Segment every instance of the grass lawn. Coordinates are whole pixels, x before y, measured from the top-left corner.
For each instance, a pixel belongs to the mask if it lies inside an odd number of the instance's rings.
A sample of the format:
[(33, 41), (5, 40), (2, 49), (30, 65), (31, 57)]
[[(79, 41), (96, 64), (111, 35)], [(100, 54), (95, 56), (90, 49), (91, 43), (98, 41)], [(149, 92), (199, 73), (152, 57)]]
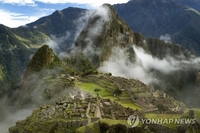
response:
[(107, 119), (103, 119), (99, 120), (103, 123), (106, 123), (111, 126), (112, 125), (120, 124), (125, 125), (127, 125), (127, 121), (125, 120), (121, 120)]
[[(130, 98), (129, 95), (126, 95), (126, 98), (124, 94), (123, 96), (122, 94), (121, 98), (125, 98), (129, 99), (131, 100), (123, 100), (123, 101), (118, 99), (118, 98), (113, 96), (109, 91), (108, 93), (108, 90), (103, 87), (100, 86), (93, 83), (88, 83), (80, 82), (82, 83), (78, 83), (78, 87), (84, 91), (87, 92), (91, 93), (94, 96), (96, 96), (96, 92), (93, 90), (97, 88), (101, 90), (101, 91), (98, 92), (98, 94), (99, 94), (101, 98), (106, 98), (104, 99), (108, 98), (112, 101), (116, 101), (117, 102), (123, 106), (125, 107), (129, 107), (133, 109), (137, 109), (142, 110), (142, 107), (139, 106), (133, 103)], [(120, 99), (120, 96), (119, 97)]]
[(84, 91), (91, 93), (95, 96), (96, 96), (96, 92), (93, 90), (98, 88), (99, 89), (101, 90), (97, 93), (102, 97), (105, 97), (110, 95), (110, 93), (106, 91), (106, 89), (102, 87), (95, 84), (89, 83), (81, 83), (81, 85), (79, 87)]
[(134, 109), (143, 110), (143, 108), (138, 105), (133, 103), (133, 102), (130, 101), (128, 102), (119, 101), (117, 102), (125, 107), (128, 107)]
[[(168, 120), (171, 119), (177, 119), (181, 118), (182, 114), (147, 114), (149, 113), (145, 114), (146, 118), (151, 119), (164, 119), (162, 120), (166, 119)], [(163, 124), (164, 126), (172, 128), (176, 128), (178, 125), (172, 122), (173, 123), (167, 124)]]
[(196, 115), (196, 118), (199, 119), (200, 119), (200, 108), (190, 108), (192, 109), (188, 109), (184, 112), (183, 116), (187, 116), (189, 112), (189, 110), (194, 110)]

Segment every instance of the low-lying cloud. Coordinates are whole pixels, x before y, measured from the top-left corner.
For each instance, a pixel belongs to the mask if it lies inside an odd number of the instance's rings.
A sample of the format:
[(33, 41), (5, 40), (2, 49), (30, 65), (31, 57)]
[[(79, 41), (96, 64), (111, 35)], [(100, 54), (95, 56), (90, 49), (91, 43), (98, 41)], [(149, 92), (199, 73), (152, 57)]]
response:
[(57, 35), (52, 35), (50, 36), (50, 40), (49, 40), (45, 43), (50, 46), (53, 50), (61, 59), (67, 56), (66, 53), (67, 49), (71, 48), (76, 40), (77, 40), (78, 37), (83, 28), (88, 21), (88, 20), (91, 15), (91, 11), (89, 10), (87, 11), (83, 13), (82, 13), (80, 17), (73, 21), (74, 27), (77, 27), (73, 30), (75, 31), (67, 31), (64, 33), (66, 34), (60, 37), (55, 36)]
[(131, 62), (129, 58), (129, 56), (125, 49), (124, 49), (117, 47), (112, 50), (112, 53), (108, 61), (103, 62), (101, 66), (97, 69), (101, 72), (107, 73), (108, 72), (112, 73), (113, 76), (119, 76), (127, 78), (132, 78), (137, 79), (147, 84), (155, 83), (159, 83), (159, 80), (157, 76), (156, 77), (152, 71), (153, 70), (155, 70), (160, 72), (164, 74), (167, 74), (172, 73), (179, 70), (185, 70), (190, 69), (197, 68), (200, 63), (200, 59), (199, 58), (195, 58), (187, 59), (183, 57), (178, 58), (180, 59), (176, 59), (174, 58), (169, 56), (163, 59), (156, 58), (151, 55), (147, 53), (141, 48), (134, 46), (133, 47), (136, 57), (135, 62)]
[(13, 113), (14, 112), (10, 112), (8, 111), (9, 109), (7, 108), (7, 113), (5, 115), (7, 116), (4, 121), (0, 122), (0, 132), (3, 133), (7, 133), (9, 128), (12, 126), (14, 126), (17, 121), (20, 120), (24, 119), (28, 116), (31, 115), (32, 111), (32, 109), (23, 109)]
[(164, 41), (166, 43), (171, 43), (171, 36), (168, 34), (164, 34), (166, 35), (161, 35), (159, 39)]
[[(73, 42), (70, 46), (71, 46), (71, 53), (69, 53), (73, 55), (78, 51), (83, 49), (79, 49), (84, 41), (87, 44), (85, 48), (84, 48), (82, 52), (88, 57), (94, 56), (94, 55), (99, 53), (99, 52), (95, 50), (96, 46), (95, 42), (96, 38), (101, 36), (102, 34), (105, 23), (109, 22), (111, 19), (110, 15), (110, 11), (108, 7), (106, 6), (100, 6), (100, 7), (86, 11), (81, 17), (76, 20), (73, 21), (73, 23), (77, 24), (75, 32), (76, 33), (72, 36), (74, 37)], [(59, 39), (55, 39), (51, 41), (52, 44), (47, 43), (50, 47), (54, 49), (54, 51), (58, 50), (60, 46), (59, 45)], [(61, 58), (64, 58), (70, 56), (66, 53), (66, 49), (65, 51), (57, 52), (56, 51), (57, 55)], [(74, 43), (80, 41), (79, 39), (81, 39), (81, 43), (77, 46), (74, 45)], [(82, 31), (86, 32), (82, 34), (81, 33)], [(83, 35), (79, 38), (77, 38), (81, 35)], [(97, 21), (94, 19), (98, 19)], [(88, 21), (92, 21), (92, 25), (91, 22)], [(66, 37), (63, 38), (67, 39)]]

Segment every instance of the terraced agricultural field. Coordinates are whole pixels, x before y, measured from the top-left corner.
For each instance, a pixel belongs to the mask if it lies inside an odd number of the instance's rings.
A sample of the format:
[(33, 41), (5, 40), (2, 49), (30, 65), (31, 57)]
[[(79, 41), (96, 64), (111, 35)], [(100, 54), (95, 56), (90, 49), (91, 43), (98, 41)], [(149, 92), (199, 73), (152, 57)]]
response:
[(133, 109), (137, 109), (142, 110), (142, 107), (133, 103), (129, 95), (126, 90), (122, 89), (121, 90), (121, 94), (118, 96), (114, 96), (114, 94), (113, 93), (116, 88), (117, 90), (119, 86), (115, 83), (108, 80), (106, 79), (108, 78), (101, 78), (101, 76), (94, 76), (93, 78), (93, 83), (89, 77), (90, 81), (86, 79), (78, 79), (77, 83), (77, 87), (84, 91), (91, 93), (94, 96), (96, 96), (97, 94), (94, 90), (96, 89), (100, 89), (100, 92), (99, 90), (98, 94), (101, 98), (108, 98), (119, 103), (120, 104), (125, 107), (129, 107)]

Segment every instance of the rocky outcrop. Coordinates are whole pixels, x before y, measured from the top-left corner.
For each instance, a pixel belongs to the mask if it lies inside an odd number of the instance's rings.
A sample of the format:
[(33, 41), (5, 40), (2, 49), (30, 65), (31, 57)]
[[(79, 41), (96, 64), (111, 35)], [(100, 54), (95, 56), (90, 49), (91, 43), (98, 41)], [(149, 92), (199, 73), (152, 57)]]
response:
[[(195, 56), (190, 52), (181, 46), (165, 42), (161, 40), (150, 38), (145, 38), (142, 34), (136, 33), (130, 29), (128, 25), (122, 20), (114, 9), (114, 7), (110, 5), (103, 5), (102, 7), (105, 11), (108, 19), (105, 19), (102, 14), (94, 14), (89, 18), (88, 22), (80, 34), (76, 42), (75, 43), (75, 47), (70, 51), (77, 51), (81, 53), (85, 54), (88, 59), (95, 68), (97, 68), (102, 65), (102, 63), (109, 60), (115, 48), (124, 49), (127, 55), (130, 62), (134, 64), (136, 59), (136, 55), (134, 49), (133, 51), (133, 46), (135, 46), (143, 48), (145, 52), (149, 54), (158, 59), (163, 60), (170, 57), (177, 61), (181, 61), (194, 60)], [(189, 85), (195, 84), (196, 74), (198, 71), (198, 66), (186, 66), (184, 64), (180, 66), (180, 70), (174, 71), (171, 73), (167, 73), (167, 74), (153, 68), (149, 71), (159, 79), (161, 83), (152, 84), (155, 88), (160, 89), (165, 89), (168, 94), (170, 94), (179, 99), (182, 99), (186, 96), (183, 96), (183, 90), (186, 89), (185, 87)], [(94, 30), (98, 31), (97, 35), (93, 33)], [(99, 24), (98, 28), (94, 28), (94, 27)]]
[(42, 70), (42, 69), (54, 67), (54, 66), (59, 64), (60, 62), (59, 58), (55, 55), (52, 49), (47, 45), (43, 45), (42, 47), (37, 50), (33, 56), (33, 57), (28, 65), (26, 72), (24, 76), (25, 78), (29, 75), (34, 72), (38, 72)]
[(51, 48), (47, 45), (44, 45), (36, 51), (31, 60), (29, 63), (23, 78), (22, 87), (20, 88), (26, 88), (25, 85), (26, 87), (26, 82), (32, 79), (30, 77), (45, 69), (54, 68), (54, 67), (58, 67), (61, 63), (60, 59), (56, 56)]

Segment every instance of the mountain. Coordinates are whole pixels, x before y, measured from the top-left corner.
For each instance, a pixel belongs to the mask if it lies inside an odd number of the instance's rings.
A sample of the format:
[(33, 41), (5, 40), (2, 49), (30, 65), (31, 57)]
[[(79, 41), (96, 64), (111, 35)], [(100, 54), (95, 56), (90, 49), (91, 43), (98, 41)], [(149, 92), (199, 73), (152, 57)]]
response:
[(186, 5), (195, 9), (199, 11), (200, 11), (200, 6), (199, 8), (200, 2), (197, 0), (178, 0), (180, 1), (176, 1), (182, 4)]
[[(126, 22), (121, 19), (115, 9), (110, 5), (105, 5), (94, 11), (93, 10), (88, 20), (76, 40), (73, 47), (66, 51), (66, 57), (62, 60), (64, 61), (61, 66), (57, 67), (56, 70), (50, 68), (51, 61), (55, 56), (56, 62), (59, 61), (58, 57), (45, 45), (36, 52), (28, 66), (19, 91), (22, 90), (21, 94), (26, 94), (25, 99), (16, 104), (16, 106), (21, 105), (23, 106), (34, 101), (30, 96), (32, 91), (29, 90), (35, 90), (35, 94), (40, 93), (39, 90), (43, 91), (47, 89), (49, 92), (52, 88), (60, 86), (58, 87), (62, 89), (67, 85), (58, 79), (62, 73), (67, 73), (71, 75), (77, 75), (82, 76), (90, 74), (97, 74), (97, 71), (104, 72), (110, 72), (115, 76), (121, 76), (131, 78), (136, 78), (145, 83), (150, 85), (155, 88), (164, 91), (178, 100), (182, 100), (189, 106), (199, 106), (199, 104), (194, 96), (198, 98), (199, 93), (193, 94), (193, 92), (199, 92), (197, 78), (198, 78), (197, 74), (199, 70), (199, 63), (195, 63), (196, 57), (190, 52), (179, 45), (170, 44), (158, 39), (148, 38), (139, 33), (132, 31), (126, 23)], [(152, 66), (152, 64), (146, 64), (146, 61), (140, 57), (141, 51), (137, 48), (142, 48), (145, 56), (158, 63)], [(109, 68), (114, 63), (119, 68)], [(164, 70), (166, 62), (170, 70)], [(139, 68), (142, 76), (137, 72), (134, 71)], [(46, 83), (46, 79), (48, 79), (53, 82)], [(125, 73), (120, 74), (115, 71), (121, 71)], [(195, 64), (190, 67), (186, 64)], [(51, 76), (55, 80), (50, 80)], [(192, 94), (188, 95), (188, 90)], [(38, 100), (36, 106), (40, 103)], [(103, 68), (108, 68), (110, 70), (105, 69)], [(47, 77), (46, 74), (50, 74)], [(154, 79), (159, 81), (153, 81)], [(194, 60), (194, 63), (191, 61)]]
[[(71, 133), (76, 132), (107, 132), (114, 133), (118, 131), (129, 132), (156, 132), (163, 133), (170, 132), (175, 133), (195, 131), (199, 133), (199, 122), (189, 123), (183, 125), (174, 123), (167, 125), (143, 123), (146, 119), (165, 118), (171, 118), (178, 119), (185, 118), (191, 120), (195, 119), (199, 117), (199, 109), (189, 110), (183, 102), (180, 102), (176, 96), (172, 97), (169, 92), (170, 87), (163, 87), (168, 84), (172, 87), (172, 91), (182, 95), (180, 83), (187, 85), (191, 82), (197, 82), (198, 76), (191, 77), (197, 73), (199, 64), (196, 62), (197, 68), (189, 66), (193, 63), (188, 66), (188, 60), (196, 60), (197, 57), (179, 45), (170, 44), (157, 39), (145, 38), (142, 34), (136, 33), (130, 29), (126, 23), (119, 17), (113, 6), (105, 4), (96, 10), (93, 10), (87, 22), (80, 33), (73, 47), (66, 51), (66, 56), (60, 61), (50, 48), (46, 45), (37, 50), (29, 64), (23, 80), (26, 86), (22, 85), (18, 94), (13, 95), (17, 108), (22, 108), (36, 105), (37, 109), (35, 109), (31, 115), (24, 120), (16, 122), (15, 126), (9, 128), (9, 133), (18, 132), (39, 132), (43, 133), (62, 132), (67, 132)], [(164, 80), (160, 84), (156, 84), (158, 87), (148, 82), (148, 85), (138, 80), (127, 76), (139, 76), (143, 74), (142, 72), (146, 72), (147, 77), (155, 75), (152, 79), (157, 81)], [(136, 117), (132, 114), (136, 114), (140, 118), (141, 126), (134, 128), (130, 128), (127, 126), (133, 126), (129, 120), (133, 120), (129, 116)], [(155, 65), (148, 67), (142, 56), (148, 57)], [(181, 65), (190, 67), (184, 70), (179, 69)], [(120, 72), (125, 75), (116, 76), (116, 71)], [(111, 66), (111, 73), (104, 72)], [(175, 80), (178, 89), (171, 83)], [(167, 65), (167, 60), (174, 61)], [(136, 73), (132, 73), (133, 69), (136, 69)], [(193, 91), (191, 87), (189, 91)]]
[[(77, 29), (82, 27), (80, 26), (84, 24), (84, 21), (87, 21), (87, 17), (83, 18), (83, 20), (79, 21), (78, 19), (82, 17), (83, 17), (87, 10), (79, 8), (70, 7), (60, 11), (58, 10), (53, 13), (49, 16), (48, 16), (41, 18), (34, 22), (26, 25), (30, 28), (35, 28), (37, 29), (48, 36), (51, 37), (51, 35), (53, 35), (58, 38), (60, 37), (67, 36), (67, 37), (62, 40), (59, 45), (61, 50), (69, 48), (74, 41), (78, 30), (80, 29)], [(79, 26), (81, 27), (78, 27)]]
[[(73, 8), (68, 8), (61, 11), (57, 11), (50, 15), (42, 18), (36, 21), (25, 26), (21, 26), (17, 28), (10, 28), (3, 25), (0, 25), (0, 70), (0, 96), (4, 95), (6, 91), (9, 92), (15, 88), (19, 87), (19, 83), (21, 80), (30, 59), (36, 50), (43, 45), (47, 43), (50, 43), (56, 47), (54, 50), (57, 52), (66, 51), (72, 44), (78, 33), (78, 29), (77, 26), (81, 26), (87, 19), (83, 19), (81, 22), (77, 20), (82, 17), (86, 11), (85, 9)], [(58, 42), (55, 45), (54, 40)], [(80, 22), (81, 24), (77, 23)]]
[[(194, 67), (189, 67), (183, 62), (189, 60), (195, 60), (194, 55), (179, 45), (175, 45), (156, 39), (146, 38), (142, 35), (131, 30), (125, 22), (121, 19), (119, 17), (116, 11), (110, 6), (111, 13), (105, 17), (110, 19), (106, 20), (104, 15), (100, 16), (95, 14), (91, 17), (81, 33), (80, 34), (75, 43), (74, 51), (83, 52), (88, 58), (93, 65), (101, 70), (105, 68), (110, 70), (108, 71), (115, 74), (118, 76), (124, 75), (132, 78), (138, 78), (145, 83), (152, 84), (155, 88), (160, 89), (165, 89), (169, 93), (175, 97), (181, 99), (189, 105), (193, 105), (198, 106), (196, 99), (189, 98), (195, 94), (188, 95), (188, 90), (187, 86), (189, 85), (196, 86), (196, 75), (199, 70), (198, 64), (195, 64)], [(140, 47), (147, 53), (152, 56), (145, 58), (154, 58), (151, 60), (158, 63), (155, 67), (147, 67), (152, 63), (146, 64), (146, 59), (141, 60), (140, 58), (138, 59), (139, 54), (135, 50), (133, 47)], [(142, 75), (147, 75), (143, 77), (135, 75), (130, 75), (125, 73), (131, 73), (132, 70), (134, 74), (140, 74), (133, 69), (138, 69), (133, 65), (128, 64), (137, 64), (141, 69)], [(161, 64), (165, 62), (166, 58), (169, 62), (169, 67), (173, 68), (168, 68), (167, 72), (164, 72), (162, 67), (167, 67), (164, 65), (159, 65), (158, 60), (160, 60)], [(147, 78), (153, 78), (160, 79), (158, 83), (149, 82)], [(190, 92), (199, 91), (196, 87), (191, 87)], [(94, 31), (98, 31), (98, 35), (93, 33), (93, 28), (95, 27)], [(178, 66), (179, 68), (176, 70), (170, 70)], [(116, 70), (125, 72), (121, 74)], [(167, 57), (174, 58), (168, 60)], [(111, 66), (114, 64), (113, 68)], [(123, 66), (121, 69), (121, 64)], [(177, 61), (177, 65), (175, 62)], [(114, 67), (118, 66), (118, 68)], [(186, 97), (188, 96), (188, 100)]]
[(39, 46), (43, 45), (43, 44), (49, 37), (42, 33), (38, 31), (31, 29), (24, 28), (14, 29), (9, 28), (2, 25), (0, 26), (1, 34), (0, 33), (1, 40), (0, 38), (1, 44), (0, 62), (1, 68), (1, 78), (0, 82), (1, 88), (0, 86), (0, 91), (1, 97), (5, 92), (6, 91), (10, 91), (10, 88), (14, 88), (17, 87), (26, 68), (31, 56)]
[(180, 0), (176, 1), (172, 0), (167, 1), (163, 0), (132, 0), (125, 4), (119, 4), (115, 5), (115, 8), (119, 14), (119, 16), (127, 22), (133, 31), (142, 33), (147, 37), (158, 38), (162, 38), (170, 41), (175, 44), (179, 44), (192, 51), (199, 55), (200, 51), (199, 43), (200, 41), (198, 38), (199, 34), (199, 25), (200, 16), (198, 10), (200, 3), (199, 1), (191, 0)]
[(74, 31), (75, 27), (74, 29), (75, 24), (72, 22), (74, 21), (78, 18), (82, 16), (80, 15), (86, 12), (86, 10), (85, 9), (70, 7), (65, 9), (64, 9), (60, 11), (58, 10), (51, 14), (51, 15), (44, 17), (41, 18), (36, 21), (26, 25), (29, 27), (38, 28), (40, 31), (48, 35), (49, 37), (52, 34), (60, 35), (60, 34), (62, 35), (67, 31), (71, 32)]

